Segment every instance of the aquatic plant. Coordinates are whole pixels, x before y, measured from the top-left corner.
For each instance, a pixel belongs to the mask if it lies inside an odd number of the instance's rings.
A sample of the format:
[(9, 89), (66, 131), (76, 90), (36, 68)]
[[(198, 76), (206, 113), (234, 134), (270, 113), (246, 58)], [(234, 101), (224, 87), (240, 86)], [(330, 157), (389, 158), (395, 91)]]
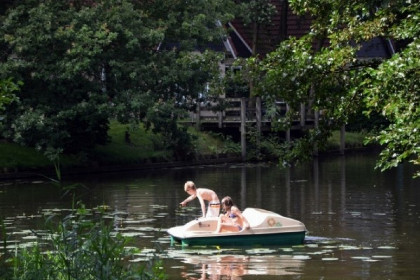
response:
[(107, 224), (101, 212), (92, 213), (82, 206), (78, 209), (73, 211), (62, 219), (54, 215), (46, 219), (50, 229), (46, 235), (39, 236), (42, 241), (29, 248), (15, 247), (13, 255), (5, 249), (0, 262), (2, 273), (1, 277), (14, 280), (33, 279), (61, 279), (66, 280), (87, 279), (99, 279), (103, 280), (110, 279), (116, 280), (121, 279), (166, 279), (166, 275), (161, 268), (162, 264), (160, 260), (153, 258), (147, 263), (143, 265), (128, 262), (139, 249), (127, 246), (130, 239), (112, 231), (111, 226)]

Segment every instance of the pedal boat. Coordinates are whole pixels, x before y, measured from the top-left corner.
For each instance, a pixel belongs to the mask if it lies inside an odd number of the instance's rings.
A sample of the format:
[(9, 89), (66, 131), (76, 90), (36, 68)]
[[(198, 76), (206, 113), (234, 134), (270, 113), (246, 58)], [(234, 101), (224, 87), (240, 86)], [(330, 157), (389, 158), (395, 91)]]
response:
[(202, 245), (230, 245), (245, 246), (268, 245), (282, 245), (286, 246), (303, 244), (305, 238), (306, 228), (302, 222), (289, 218), (267, 210), (255, 208), (247, 208), (241, 213), (248, 221), (250, 225), (250, 229), (244, 229), (238, 232), (233, 232), (223, 231), (219, 233), (215, 233), (218, 222), (218, 217), (204, 218), (199, 218), (189, 222), (184, 225), (171, 228), (167, 231), (171, 237), (172, 242), (180, 243), (187, 246)]

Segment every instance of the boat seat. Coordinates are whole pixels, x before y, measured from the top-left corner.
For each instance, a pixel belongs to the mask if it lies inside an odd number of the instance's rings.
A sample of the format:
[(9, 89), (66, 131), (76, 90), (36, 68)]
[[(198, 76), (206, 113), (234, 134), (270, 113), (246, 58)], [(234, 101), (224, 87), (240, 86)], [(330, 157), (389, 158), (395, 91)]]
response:
[(251, 228), (254, 227), (259, 227), (267, 223), (267, 220), (272, 212), (266, 211), (262, 209), (250, 208), (246, 208), (243, 212), (243, 216), (246, 218), (249, 223)]

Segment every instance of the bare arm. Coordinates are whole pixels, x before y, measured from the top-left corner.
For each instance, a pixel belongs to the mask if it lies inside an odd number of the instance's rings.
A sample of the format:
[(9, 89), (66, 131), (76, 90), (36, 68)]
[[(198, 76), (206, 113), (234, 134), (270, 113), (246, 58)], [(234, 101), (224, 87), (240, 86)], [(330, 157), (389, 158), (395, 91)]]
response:
[(232, 213), (234, 213), (242, 222), (243, 228), (245, 229), (249, 229), (250, 227), (249, 223), (245, 217), (243, 216), (241, 211), (236, 207), (232, 207)]
[(244, 228), (246, 229), (250, 229), (250, 225), (246, 218), (242, 215), (241, 216), (243, 220)]
[(206, 206), (204, 201), (201, 195), (198, 195), (197, 197), (199, 200), (201, 206), (203, 218), (204, 217), (206, 216), (206, 209), (205, 205)]
[(198, 195), (194, 194), (188, 197), (183, 201), (180, 203), (182, 206), (186, 206), (186, 204), (196, 198), (197, 196)]

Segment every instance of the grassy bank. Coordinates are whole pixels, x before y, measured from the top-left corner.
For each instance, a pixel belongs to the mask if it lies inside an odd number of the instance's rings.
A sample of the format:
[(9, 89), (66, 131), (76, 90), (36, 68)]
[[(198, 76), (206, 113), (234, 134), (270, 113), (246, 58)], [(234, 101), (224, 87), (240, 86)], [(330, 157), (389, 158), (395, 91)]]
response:
[[(346, 132), (345, 135), (345, 143), (346, 149), (356, 149), (363, 148), (364, 146), (363, 142), (367, 135), (366, 133), (354, 132)], [(340, 131), (334, 131), (331, 137), (327, 140), (326, 149), (329, 151), (336, 151), (340, 149)]]
[[(105, 166), (112, 165), (126, 165), (159, 162), (168, 162), (173, 160), (173, 153), (164, 147), (162, 136), (155, 134), (141, 126), (135, 129), (130, 128), (130, 126), (113, 121), (110, 126), (109, 134), (111, 141), (107, 145), (99, 146), (89, 153), (80, 153), (76, 155), (61, 155), (60, 163), (62, 167)], [(5, 173), (42, 168), (51, 168), (52, 164), (42, 153), (32, 148), (23, 147), (16, 144), (0, 141), (0, 171)], [(240, 144), (234, 142), (229, 139), (224, 138), (222, 135), (209, 132), (198, 131), (190, 127), (189, 132), (193, 137), (194, 152), (197, 158), (204, 158), (221, 154), (240, 154)], [(363, 140), (366, 134), (346, 132), (346, 148), (358, 148), (363, 147)], [(333, 133), (332, 137), (328, 141), (328, 150), (339, 150), (340, 144), (340, 134), (338, 131)], [(127, 140), (126, 130), (130, 134)]]
[[(62, 155), (60, 158), (60, 163), (62, 167), (71, 167), (107, 165), (117, 165), (172, 161), (173, 157), (172, 151), (165, 149), (162, 136), (145, 129), (142, 125), (135, 129), (129, 126), (113, 121), (110, 126), (108, 134), (111, 140), (107, 145), (98, 146), (92, 151), (88, 153), (80, 153), (76, 155)], [(52, 163), (40, 152), (33, 148), (23, 147), (17, 144), (4, 141), (0, 141), (0, 172), (15, 172), (19, 170), (26, 170), (30, 169), (51, 167)], [(197, 131), (193, 128), (189, 128), (189, 132), (193, 137), (194, 150), (198, 158), (222, 153), (240, 151), (239, 145), (229, 140), (223, 138), (223, 136), (210, 133)], [(128, 131), (129, 137), (125, 136)]]

